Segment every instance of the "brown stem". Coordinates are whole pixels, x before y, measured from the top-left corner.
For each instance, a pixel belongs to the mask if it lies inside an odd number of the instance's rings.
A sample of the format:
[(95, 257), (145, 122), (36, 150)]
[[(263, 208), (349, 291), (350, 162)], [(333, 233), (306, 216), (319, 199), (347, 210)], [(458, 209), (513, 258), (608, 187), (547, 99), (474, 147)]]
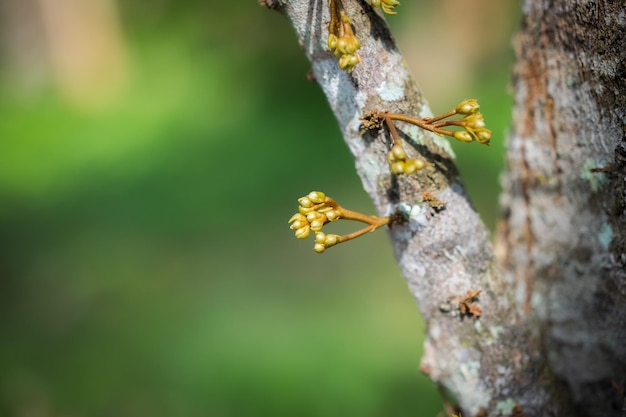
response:
[(455, 109), (444, 114), (430, 118), (425, 118), (421, 119), (428, 123), (431, 123), (456, 115), (457, 113)]
[(438, 121), (456, 114), (454, 110), (443, 115), (428, 119), (420, 119), (401, 114), (389, 113), (382, 113), (381, 115), (386, 121), (391, 120), (396, 120), (406, 122), (417, 126), (421, 128), (441, 135), (454, 136), (454, 132), (448, 130), (440, 129), (439, 126), (456, 125), (454, 120), (435, 124), (430, 124), (434, 121)]
[(337, 36), (340, 36), (339, 32), (341, 31), (340, 19), (339, 10), (343, 10), (343, 6), (340, 0), (329, 0), (330, 17), (331, 19), (329, 25), (329, 33), (333, 34)]
[[(373, 216), (366, 216), (360, 213), (355, 213), (361, 216), (366, 217), (370, 217), (371, 220), (375, 220), (375, 222), (371, 223), (370, 226), (364, 228), (346, 235), (340, 236), (339, 243), (348, 241), (370, 232), (374, 231), (378, 228), (390, 223), (390, 217), (384, 217), (380, 218)], [(355, 218), (352, 218), (352, 220), (356, 220), (363, 221)], [(351, 218), (341, 216), (344, 218), (349, 219)]]
[(393, 145), (399, 144), (401, 147), (401, 143), (399, 135), (396, 129), (391, 120), (392, 119), (388, 117), (384, 117), (385, 122), (389, 130), (393, 140)]
[(337, 209), (340, 213), (342, 219), (359, 221), (365, 223), (378, 227), (389, 223), (390, 219), (389, 217), (380, 217), (368, 215), (343, 208), (344, 207), (338, 207)]
[(462, 119), (460, 120), (449, 120), (436, 123), (432, 124), (434, 127), (438, 128), (446, 126), (455, 126), (464, 127), (466, 122), (465, 123)]

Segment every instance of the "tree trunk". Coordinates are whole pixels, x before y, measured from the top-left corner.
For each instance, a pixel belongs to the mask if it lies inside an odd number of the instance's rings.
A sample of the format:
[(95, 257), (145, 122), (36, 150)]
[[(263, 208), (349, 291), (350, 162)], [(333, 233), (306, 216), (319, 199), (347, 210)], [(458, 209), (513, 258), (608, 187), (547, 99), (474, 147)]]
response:
[(626, 217), (624, 213), (626, 193), (624, 178), (626, 119), (626, 9), (623, 1), (526, 0), (523, 5), (524, 17), (520, 33), (516, 41), (516, 66), (514, 72), (515, 101), (513, 127), (507, 147), (507, 171), (503, 179), (504, 193), (502, 198), (504, 214), (498, 239), (499, 259), (504, 267), (506, 279), (517, 283), (517, 300), (524, 312), (535, 319), (541, 342), (541, 351), (555, 374), (567, 383), (572, 400), (593, 416), (622, 415), (623, 393), (626, 376)]
[[(412, 175), (392, 176), (385, 157), (391, 145), (388, 131), (362, 132), (359, 117), (375, 109), (426, 117), (432, 113), (405, 66), (383, 19), (364, 1), (343, 0), (361, 42), (361, 61), (351, 73), (340, 70), (336, 59), (327, 51), (329, 13), (325, 0), (265, 0), (266, 5), (280, 9), (289, 19), (312, 65), (313, 76), (324, 91), (354, 158), (357, 171), (380, 216), (399, 210), (408, 215), (408, 223), (391, 227), (390, 234), (395, 254), (428, 327), (421, 369), (434, 381), (447, 389), (457, 400), (464, 415), (572, 416), (583, 415), (619, 415), (620, 389), (623, 385), (626, 287), (624, 280), (624, 162), (616, 152), (624, 134), (624, 43), (624, 6), (589, 2), (582, 6), (571, 0), (548, 4), (529, 0), (524, 5), (524, 20), (517, 51), (515, 122), (509, 145), (503, 202), (504, 214), (498, 237), (498, 258), (494, 253), (487, 231), (468, 201), (454, 165), (454, 155), (446, 140), (407, 124), (397, 123), (401, 136), (410, 144), (409, 155), (433, 162), (433, 166)], [(451, 298), (473, 290), (481, 290), (479, 301), (483, 312), (479, 320), (465, 319), (445, 311)], [(425, 191), (447, 203), (442, 211), (431, 207), (424, 195)]]

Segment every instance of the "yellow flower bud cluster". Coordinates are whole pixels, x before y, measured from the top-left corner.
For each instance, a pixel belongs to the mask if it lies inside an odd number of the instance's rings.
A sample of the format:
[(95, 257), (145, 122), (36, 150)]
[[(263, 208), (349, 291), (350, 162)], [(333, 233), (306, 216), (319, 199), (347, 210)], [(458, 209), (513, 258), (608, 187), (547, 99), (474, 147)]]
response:
[[(322, 253), (328, 248), (336, 245), (356, 238), (373, 231), (380, 227), (390, 224), (392, 220), (391, 216), (380, 217), (367, 215), (341, 207), (336, 201), (321, 192), (313, 191), (298, 200), (300, 204), (298, 211), (289, 221), (291, 230), (294, 230), (297, 238), (305, 239), (314, 231), (315, 237), (314, 251), (318, 253)], [(335, 221), (339, 219), (352, 220), (361, 222), (368, 225), (354, 232), (342, 236), (334, 234), (327, 234), (320, 231), (326, 223)]]
[(387, 160), (389, 164), (390, 170), (392, 173), (397, 175), (404, 174), (412, 174), (419, 170), (423, 169), (426, 165), (426, 164), (423, 160), (407, 158), (406, 151), (400, 143), (395, 143), (387, 155)]
[(393, 15), (398, 14), (394, 10), (393, 11), (394, 7), (400, 4), (399, 1), (395, 0), (371, 0), (371, 5), (374, 7), (381, 7), (382, 9), (386, 14)]
[(478, 101), (475, 99), (466, 99), (456, 106), (455, 111), (458, 114), (468, 115), (472, 114), (477, 113), (480, 107)]
[(361, 46), (359, 41), (352, 30), (350, 18), (344, 13), (342, 13), (339, 27), (335, 34), (332, 29), (331, 29), (328, 39), (328, 48), (338, 60), (340, 68), (343, 70), (351, 71), (360, 61), (360, 57), (356, 52)]
[(321, 253), (327, 248), (335, 245), (340, 242), (340, 235), (326, 234), (321, 232), (322, 227), (327, 223), (335, 221), (341, 217), (340, 212), (333, 206), (327, 204), (328, 200), (323, 192), (313, 191), (307, 195), (298, 199), (300, 204), (298, 208), (299, 212), (293, 215), (289, 221), (290, 225), (290, 229), (295, 231), (295, 236), (300, 239), (305, 239), (310, 235), (311, 231), (315, 233), (315, 244), (314, 249), (317, 253)]
[(320, 231), (315, 234), (315, 240), (314, 251), (318, 253), (322, 253), (328, 248), (335, 245), (340, 242), (340, 236), (335, 234), (326, 234)]
[(476, 99), (467, 99), (460, 103), (455, 109), (455, 113), (466, 115), (459, 121), (461, 121), (460, 125), (466, 129), (463, 131), (458, 131), (454, 133), (454, 138), (463, 142), (469, 142), (476, 141), (482, 144), (489, 144), (492, 132), (486, 127), (483, 115), (479, 111), (479, 105)]

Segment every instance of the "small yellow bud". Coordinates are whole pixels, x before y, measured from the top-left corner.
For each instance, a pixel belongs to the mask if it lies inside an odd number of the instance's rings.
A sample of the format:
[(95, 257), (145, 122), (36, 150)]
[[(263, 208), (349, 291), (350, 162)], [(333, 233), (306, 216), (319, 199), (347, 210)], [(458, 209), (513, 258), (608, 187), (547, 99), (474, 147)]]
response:
[(322, 232), (317, 232), (315, 235), (315, 242), (323, 244), (325, 242), (326, 238), (326, 234)]
[(476, 136), (479, 143), (484, 144), (489, 144), (490, 139), (492, 134), (490, 130), (486, 129), (483, 129), (476, 132)]
[(477, 100), (475, 99), (467, 99), (463, 101), (455, 108), (456, 112), (460, 114), (471, 114), (476, 113), (479, 109), (479, 105)]
[(308, 237), (310, 233), (310, 227), (308, 226), (306, 226), (302, 228), (296, 230), (295, 233), (296, 238), (300, 239), (304, 239)]
[(336, 49), (340, 52), (342, 53), (346, 53), (346, 49), (347, 41), (344, 36), (338, 39), (338, 40)]
[(360, 47), (361, 46), (359, 41), (357, 37), (353, 37), (349, 39), (348, 39), (346, 43), (345, 49), (345, 53), (350, 54), (354, 54)]
[(335, 245), (340, 242), (340, 236), (335, 234), (327, 234), (325, 238), (324, 244), (326, 247), (330, 247)]
[(347, 55), (342, 55), (339, 59), (338, 64), (339, 62), (339, 66), (342, 70), (346, 70), (348, 68), (348, 64), (349, 56)]
[(295, 230), (308, 226), (309, 224), (306, 220), (304, 221), (296, 220), (290, 227), (291, 230)]
[(326, 213), (325, 212), (327, 219), (331, 222), (332, 222), (340, 218), (340, 215), (338, 211), (334, 210), (331, 210)]
[(310, 208), (314, 206), (313, 202), (306, 196), (298, 199), (298, 201), (303, 208)]
[(328, 46), (329, 50), (333, 51), (335, 50), (337, 46), (338, 40), (337, 36), (331, 33), (328, 38)]
[(302, 214), (301, 213), (297, 213), (293, 215), (288, 222), (289, 223), (291, 223), (299, 221), (306, 221), (306, 217)]
[(460, 141), (465, 142), (472, 142), (473, 139), (470, 133), (466, 131), (458, 131), (454, 133), (454, 138)]
[(405, 150), (402, 145), (398, 144), (396, 144), (392, 147), (391, 152), (395, 158), (395, 159), (400, 160), (406, 159), (407, 156)]
[(423, 160), (415, 159), (408, 159), (410, 160), (406, 160), (405, 164), (404, 173), (409, 175), (414, 173), (419, 170), (423, 169), (425, 167), (425, 163)]
[(302, 206), (299, 206), (298, 209), (301, 214), (306, 215), (307, 215), (315, 209), (311, 208), (306, 208)]
[(485, 128), (485, 124), (483, 115), (480, 113), (476, 113), (465, 116), (462, 120), (464, 121), (465, 126), (471, 129), (476, 130)]
[(355, 66), (360, 62), (360, 58), (355, 53), (354, 55), (348, 54), (343, 54), (339, 59), (339, 65), (342, 70), (352, 71), (353, 67)]
[(393, 9), (395, 6), (400, 4), (399, 1), (395, 0), (381, 0), (381, 5), (382, 9), (386, 14), (393, 15), (397, 14)]
[(317, 191), (313, 191), (309, 193), (307, 197), (309, 198), (312, 203), (318, 204), (324, 202), (326, 195), (322, 192)]
[(315, 252), (319, 253), (323, 253), (324, 252), (326, 248), (323, 244), (317, 243), (316, 243), (313, 248)]
[(405, 165), (404, 161), (396, 161), (390, 165), (390, 171), (394, 174), (399, 175), (403, 173), (404, 173), (404, 169)]
[(319, 219), (316, 219), (311, 222), (310, 221), (310, 226), (311, 230), (316, 231), (316, 232), (322, 229), (322, 228), (324, 224), (323, 220)]

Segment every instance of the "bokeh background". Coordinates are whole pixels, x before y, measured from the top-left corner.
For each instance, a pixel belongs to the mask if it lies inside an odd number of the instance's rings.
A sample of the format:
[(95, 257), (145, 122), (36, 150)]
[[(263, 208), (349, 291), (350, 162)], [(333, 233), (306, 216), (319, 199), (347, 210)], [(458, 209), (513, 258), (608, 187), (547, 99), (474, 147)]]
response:
[[(395, 261), (385, 232), (377, 232), (317, 256), (310, 241), (296, 241), (286, 222), (297, 208), (296, 198), (314, 189), (324, 190), (344, 205), (363, 212), (374, 212), (319, 87), (306, 80), (308, 65), (285, 18), (253, 1), (149, 0), (0, 0), (0, 415), (29, 417), (66, 416), (277, 416), (435, 416), (442, 408), (434, 385), (418, 372), (424, 326)], [(494, 135), (492, 147), (453, 144), (470, 194), (484, 221), (493, 229), (497, 212), (498, 174), (502, 167), (502, 144), (510, 117), (511, 99), (508, 89), (512, 61), (511, 38), (518, 24), (518, 2), (440, 0), (435, 2), (403, 0), (397, 16), (387, 18), (434, 112), (444, 112), (466, 97), (478, 98)], [(327, 170), (314, 170), (322, 158)]]

